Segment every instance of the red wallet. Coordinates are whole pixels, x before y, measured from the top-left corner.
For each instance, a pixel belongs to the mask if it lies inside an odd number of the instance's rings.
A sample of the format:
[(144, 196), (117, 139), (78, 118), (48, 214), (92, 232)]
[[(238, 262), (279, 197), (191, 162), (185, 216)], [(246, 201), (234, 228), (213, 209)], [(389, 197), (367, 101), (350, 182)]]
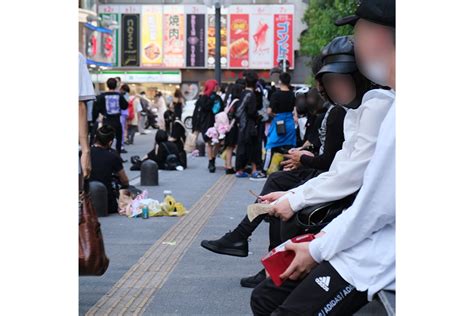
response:
[[(284, 281), (279, 277), (286, 270), (293, 260), (295, 256), (294, 251), (285, 250), (285, 245), (290, 241), (286, 241), (270, 251), (261, 261), (272, 280), (276, 286), (280, 286)], [(295, 243), (307, 242), (311, 241), (315, 238), (314, 234), (306, 234), (304, 235), (298, 236), (291, 239), (292, 242)]]

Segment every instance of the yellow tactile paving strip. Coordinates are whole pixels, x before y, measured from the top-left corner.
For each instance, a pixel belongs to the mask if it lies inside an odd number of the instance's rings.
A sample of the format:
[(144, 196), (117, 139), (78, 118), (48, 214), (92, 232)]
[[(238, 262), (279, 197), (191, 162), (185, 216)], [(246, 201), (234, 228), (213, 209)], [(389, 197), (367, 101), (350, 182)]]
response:
[[(94, 315), (141, 315), (146, 309), (149, 303), (158, 290), (163, 286), (167, 278), (205, 224), (235, 181), (235, 177), (230, 175), (223, 175), (214, 184), (192, 207), (187, 215), (182, 218), (159, 239), (148, 250), (122, 277), (86, 314), (87, 316)], [(177, 242), (173, 247), (165, 242)]]

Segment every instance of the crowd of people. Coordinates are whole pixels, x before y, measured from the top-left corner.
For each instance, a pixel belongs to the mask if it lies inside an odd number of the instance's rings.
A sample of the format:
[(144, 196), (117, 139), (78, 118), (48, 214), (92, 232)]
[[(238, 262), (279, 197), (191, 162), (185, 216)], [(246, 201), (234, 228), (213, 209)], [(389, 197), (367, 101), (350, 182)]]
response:
[[(224, 160), (226, 174), (234, 174), (239, 178), (249, 178), (253, 180), (265, 180), (271, 166), (271, 161), (275, 159), (276, 153), (287, 154), (289, 150), (303, 144), (306, 126), (297, 124), (300, 119), (307, 116), (306, 97), (308, 89), (302, 92), (291, 85), (291, 75), (286, 72), (280, 72), (278, 84), (272, 85), (259, 77), (255, 71), (246, 71), (242, 78), (237, 79), (234, 83), (219, 86), (216, 80), (207, 80), (196, 102), (192, 120), (194, 139), (202, 139), (206, 144), (206, 151), (209, 161), (208, 168), (211, 173), (216, 171), (216, 158), (220, 153)], [(304, 104), (299, 114), (296, 105), (296, 96), (299, 92), (305, 98)], [(235, 154), (235, 168), (232, 159)]]
[[(336, 21), (336, 25), (354, 25), (354, 35), (336, 37), (324, 47), (320, 55), (314, 58), (312, 68), (316, 87), (300, 93), (291, 93), (289, 76), (283, 72), (280, 77), (280, 88), (271, 93), (268, 113), (272, 118), (264, 143), (269, 157), (282, 152), (285, 160), (280, 163), (283, 169), (269, 174), (256, 203), (271, 204), (268, 212), (250, 220), (246, 213), (236, 228), (215, 240), (202, 240), (201, 247), (219, 254), (246, 257), (249, 252), (248, 238), (263, 221), (269, 222), (269, 251), (291, 238), (308, 232), (307, 227), (296, 224), (296, 219), (304, 209), (338, 205), (342, 208), (336, 217), (311, 231), (316, 237), (313, 241), (299, 243), (287, 242), (284, 249), (295, 252), (295, 257), (289, 267), (279, 277), (285, 282), (278, 287), (263, 269), (253, 276), (241, 279), (241, 286), (254, 288), (251, 297), (251, 307), (254, 315), (351, 315), (374, 298), (375, 294), (382, 289), (395, 291), (395, 5), (393, 0), (361, 1), (355, 14)], [(261, 166), (254, 150), (260, 145), (258, 126), (261, 121), (258, 112), (261, 102), (255, 91), (257, 80), (251, 72), (245, 76), (245, 90), (240, 95), (241, 102), (236, 111), (239, 127), (237, 146), (237, 175), (243, 175), (245, 166), (250, 163), (254, 173)], [(296, 146), (300, 116), (305, 116), (305, 127), (302, 145)]]
[(80, 53), (80, 77), (89, 79), (83, 82), (81, 88), (87, 96), (80, 98), (80, 110), (81, 125), (80, 132), (81, 156), (83, 167), (83, 174), (91, 181), (98, 181), (106, 186), (108, 194), (108, 213), (118, 213), (118, 205), (119, 193), (121, 189), (127, 190), (129, 186), (128, 179), (123, 165), (127, 160), (122, 159), (121, 155), (127, 153), (123, 145), (133, 145), (136, 134), (147, 134), (146, 129), (150, 127), (156, 128), (155, 143), (149, 152), (142, 157), (136, 156), (131, 157), (131, 170), (139, 170), (142, 162), (149, 159), (157, 163), (159, 169), (176, 170), (180, 171), (186, 168), (187, 160), (184, 145), (186, 138), (186, 131), (181, 119), (184, 101), (182, 94), (178, 88), (171, 99), (167, 104), (161, 92), (156, 93), (154, 100), (148, 99), (144, 91), (137, 93), (134, 87), (122, 82), (120, 77), (110, 78), (106, 81), (107, 91), (96, 96), (94, 88), (89, 76), (84, 58)]

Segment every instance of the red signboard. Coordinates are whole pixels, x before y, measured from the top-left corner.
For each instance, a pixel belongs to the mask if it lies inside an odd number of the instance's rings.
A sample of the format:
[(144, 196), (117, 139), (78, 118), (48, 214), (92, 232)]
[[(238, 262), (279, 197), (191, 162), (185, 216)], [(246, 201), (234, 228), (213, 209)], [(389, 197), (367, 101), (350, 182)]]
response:
[(274, 66), (277, 66), (279, 61), (284, 59), (288, 60), (293, 69), (294, 64), (293, 59), (293, 15), (289, 14), (274, 14), (274, 60), (273, 62)]
[(243, 68), (247, 68), (249, 64), (249, 14), (230, 14), (230, 43), (229, 47), (230, 63), (230, 67)]

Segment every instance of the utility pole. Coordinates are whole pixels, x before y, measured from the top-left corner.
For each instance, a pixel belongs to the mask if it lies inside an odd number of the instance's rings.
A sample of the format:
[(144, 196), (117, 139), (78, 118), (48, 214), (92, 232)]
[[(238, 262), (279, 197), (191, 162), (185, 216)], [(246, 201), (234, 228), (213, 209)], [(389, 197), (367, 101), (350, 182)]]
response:
[(221, 81), (221, 5), (220, 1), (215, 1), (214, 6), (215, 4), (215, 30), (216, 34), (215, 63), (215, 78), (219, 85), (220, 87)]

